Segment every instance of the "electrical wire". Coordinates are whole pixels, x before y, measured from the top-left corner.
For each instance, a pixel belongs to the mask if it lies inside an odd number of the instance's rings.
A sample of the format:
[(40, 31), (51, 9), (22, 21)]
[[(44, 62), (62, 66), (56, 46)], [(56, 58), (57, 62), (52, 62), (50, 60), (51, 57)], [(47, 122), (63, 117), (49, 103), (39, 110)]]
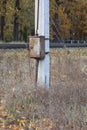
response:
[[(54, 32), (56, 36), (56, 38), (57, 38), (58, 42), (60, 42), (63, 41), (63, 38), (61, 38), (57, 27), (54, 20), (52, 20), (53, 24), (56, 30), (56, 32)], [(57, 32), (57, 33), (56, 33)], [(58, 34), (59, 34), (59, 35)]]

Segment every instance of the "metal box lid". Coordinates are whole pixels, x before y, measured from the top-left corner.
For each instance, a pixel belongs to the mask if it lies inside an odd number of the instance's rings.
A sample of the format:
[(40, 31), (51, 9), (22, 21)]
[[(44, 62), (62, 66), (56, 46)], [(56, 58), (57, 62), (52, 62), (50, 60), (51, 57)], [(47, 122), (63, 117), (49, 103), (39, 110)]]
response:
[(45, 56), (45, 37), (43, 36), (33, 36), (29, 37), (29, 42), (30, 54), (31, 59), (32, 58), (43, 59)]

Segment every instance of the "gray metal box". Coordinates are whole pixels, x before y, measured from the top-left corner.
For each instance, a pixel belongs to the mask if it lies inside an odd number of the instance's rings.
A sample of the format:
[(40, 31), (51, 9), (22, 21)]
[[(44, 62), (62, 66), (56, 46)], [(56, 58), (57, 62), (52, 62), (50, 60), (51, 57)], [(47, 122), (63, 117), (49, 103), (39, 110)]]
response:
[(30, 57), (33, 58), (40, 59), (44, 59), (45, 55), (45, 37), (43, 36), (32, 36), (30, 37), (29, 38), (29, 43), (30, 53)]

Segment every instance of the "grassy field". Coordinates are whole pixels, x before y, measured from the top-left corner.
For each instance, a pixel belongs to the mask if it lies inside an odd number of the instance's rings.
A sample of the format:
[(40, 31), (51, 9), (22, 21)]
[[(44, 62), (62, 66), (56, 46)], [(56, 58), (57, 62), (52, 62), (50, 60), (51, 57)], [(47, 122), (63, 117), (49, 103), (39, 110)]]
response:
[[(14, 122), (18, 123), (17, 120), (20, 119), (20, 121), (23, 117), (28, 120), (34, 120), (34, 125), (36, 120), (40, 121), (39, 122), (39, 126), (41, 127), (44, 125), (41, 125), (44, 119), (46, 119), (46, 123), (50, 122), (48, 126), (53, 128), (52, 130), (86, 130), (87, 128), (87, 50), (86, 48), (72, 49), (64, 48), (66, 49), (51, 49), (50, 52), (50, 88), (49, 93), (46, 89), (42, 88), (35, 88), (35, 75), (36, 67), (35, 69), (36, 61), (29, 58), (29, 54), (27, 50), (16, 50), (18, 51), (10, 50), (0, 50), (0, 95), (2, 104), (5, 109), (8, 113), (14, 117)], [(4, 123), (8, 125), (12, 122), (8, 120), (10, 117), (7, 117), (4, 122)], [(51, 126), (53, 121), (54, 125), (55, 123), (55, 128)], [(51, 130), (52, 129), (50, 127), (49, 130)], [(26, 130), (25, 127), (23, 128)], [(50, 119), (50, 121), (47, 120)]]
[[(52, 110), (53, 114), (52, 116), (56, 119), (58, 119), (58, 120), (57, 124), (62, 124), (62, 123), (68, 128), (62, 127), (61, 129), (67, 130), (69, 129), (73, 129), (78, 130), (76, 129), (81, 129), (85, 130), (86, 129), (82, 127), (82, 122), (84, 122), (83, 120), (87, 121), (87, 114), (83, 114), (86, 113), (87, 113), (87, 51), (86, 49), (82, 49), (78, 48), (80, 49), (68, 49), (62, 50), (64, 49), (59, 49), (51, 50), (51, 90), (52, 95), (51, 95), (53, 106)], [(70, 124), (70, 128), (68, 127), (66, 122), (68, 122)], [(59, 125), (56, 127), (58, 128)], [(74, 125), (77, 124), (76, 126)], [(86, 125), (85, 127), (87, 127)], [(72, 128), (71, 127), (72, 125)]]

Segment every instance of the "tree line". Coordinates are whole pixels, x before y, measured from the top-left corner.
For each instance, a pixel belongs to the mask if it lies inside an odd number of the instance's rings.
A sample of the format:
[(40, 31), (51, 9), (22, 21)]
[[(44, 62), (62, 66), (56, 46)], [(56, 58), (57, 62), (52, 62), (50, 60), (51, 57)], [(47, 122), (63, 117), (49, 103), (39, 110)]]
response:
[[(80, 0), (82, 1), (76, 0), (50, 0), (50, 37), (51, 41), (58, 41), (70, 39), (77, 40), (86, 40), (87, 38), (87, 0)], [(27, 41), (27, 37), (30, 35), (34, 35), (34, 5), (35, 0), (1, 0), (0, 3), (0, 40), (5, 41)]]
[(0, 3), (0, 40), (11, 41), (21, 41), (25, 40), (26, 42), (28, 35), (33, 35), (34, 31), (34, 0), (1, 0)]
[(60, 40), (68, 40), (66, 39), (75, 40), (87, 40), (87, 0), (80, 0), (82, 1), (78, 0), (51, 0), (50, 7), (51, 5), (50, 9), (51, 15), (51, 39), (56, 39), (57, 41)]

